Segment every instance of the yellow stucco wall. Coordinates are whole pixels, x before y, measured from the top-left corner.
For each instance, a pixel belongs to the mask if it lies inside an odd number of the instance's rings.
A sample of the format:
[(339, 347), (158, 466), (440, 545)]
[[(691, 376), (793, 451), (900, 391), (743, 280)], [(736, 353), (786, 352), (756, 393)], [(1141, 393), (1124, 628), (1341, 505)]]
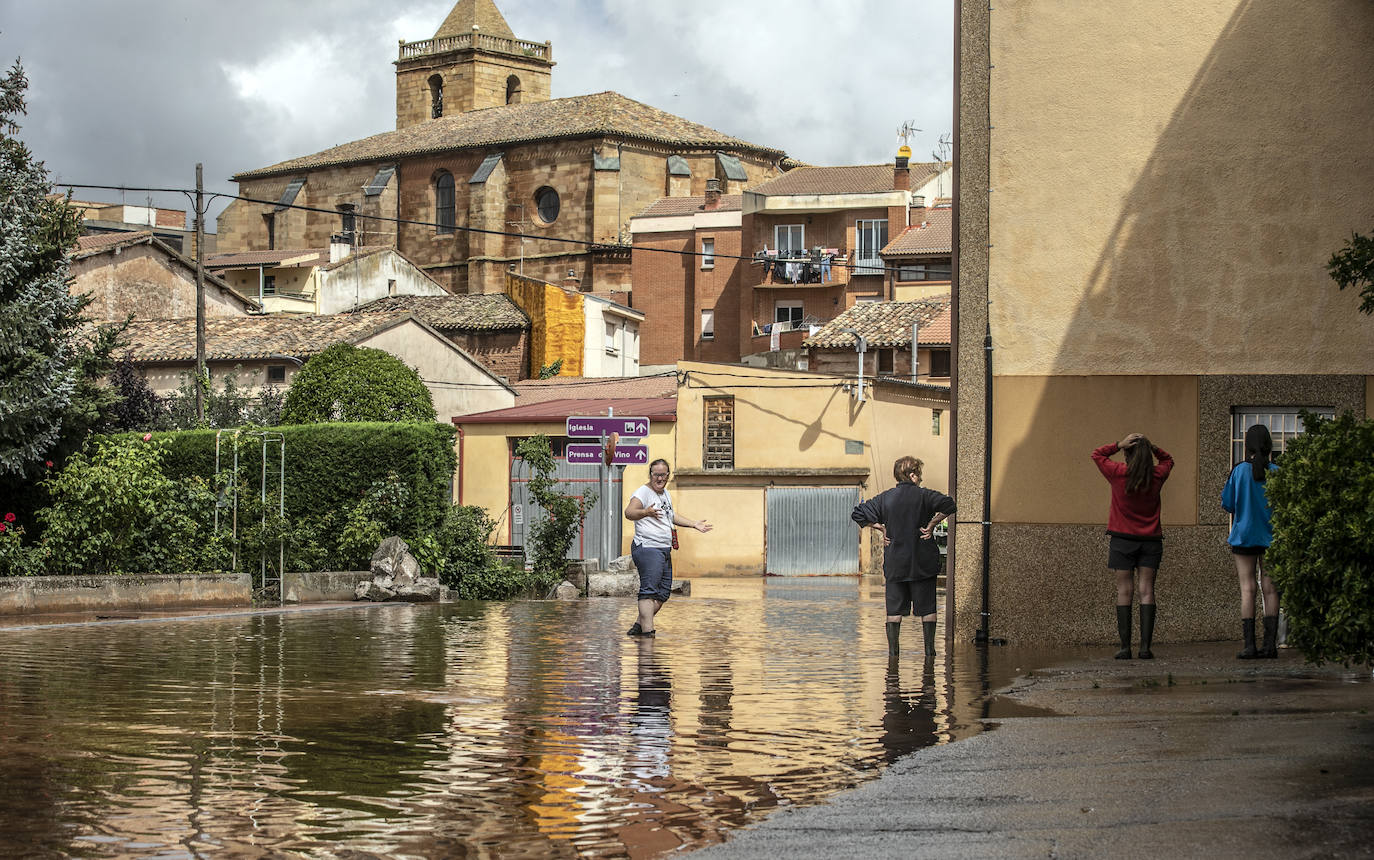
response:
[(1110, 499), (1109, 487), (1089, 456), (1093, 449), (1138, 431), (1173, 455), (1177, 463), (1164, 489), (1162, 515), (1165, 525), (1197, 523), (1198, 473), (1198, 391), (1195, 377), (1136, 377), (1066, 376), (1062, 377), (997, 377), (994, 381), (995, 405), (992, 498), (992, 519), (998, 522), (1057, 524), (1106, 524)]
[(541, 369), (561, 358), (563, 362), (559, 376), (579, 376), (583, 374), (583, 345), (585, 328), (583, 298), (546, 282), (508, 273), (505, 279), (505, 292), (524, 310), (531, 320), (530, 351), (530, 375), (537, 377)]
[(1068, 0), (1012, 0), (996, 3), (990, 17), (990, 299), (997, 374), (1374, 373), (1374, 326), (1356, 312), (1358, 296), (1337, 290), (1325, 271), (1325, 261), (1352, 233), (1374, 224), (1374, 61), (1374, 5), (1364, 0), (1316, 0), (1296, 6), (1274, 0), (1124, 0), (1105, 4)]

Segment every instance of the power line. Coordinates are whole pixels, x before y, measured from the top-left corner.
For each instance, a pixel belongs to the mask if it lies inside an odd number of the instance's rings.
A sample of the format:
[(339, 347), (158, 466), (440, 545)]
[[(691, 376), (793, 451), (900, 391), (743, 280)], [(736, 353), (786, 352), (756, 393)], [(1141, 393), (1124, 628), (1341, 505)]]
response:
[[(440, 224), (436, 222), (360, 213), (355, 211), (353, 215), (358, 219), (397, 225), (427, 227), (471, 234), (558, 243), (577, 246), (590, 250), (607, 249), (623, 249), (635, 252), (667, 254), (695, 259), (709, 256), (715, 259), (727, 259), (751, 262), (771, 262), (773, 258), (717, 253), (707, 255), (697, 251), (627, 245), (613, 242), (599, 242), (572, 238), (461, 226), (456, 224)], [(287, 209), (335, 216), (339, 214), (338, 210), (294, 204), (283, 204), (278, 200), (267, 200), (223, 193), (208, 194), (211, 199), (226, 199), (273, 207), (278, 211)], [(185, 189), (103, 185), (65, 182), (56, 182), (53, 187), (77, 188), (126, 192), (152, 192), (194, 194), (194, 191)], [(901, 267), (894, 265), (851, 262), (840, 263), (832, 261), (829, 266), (836, 269), (862, 269), (867, 273), (887, 273), (896, 271)]]

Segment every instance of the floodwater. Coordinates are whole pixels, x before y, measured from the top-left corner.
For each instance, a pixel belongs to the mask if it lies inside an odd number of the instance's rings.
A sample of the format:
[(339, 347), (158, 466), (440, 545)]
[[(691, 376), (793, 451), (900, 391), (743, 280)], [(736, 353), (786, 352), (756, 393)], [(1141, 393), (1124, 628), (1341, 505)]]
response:
[(712, 842), (784, 805), (815, 803), (877, 775), (886, 764), (915, 749), (967, 736), (1016, 711), (987, 692), (1009, 682), (1020, 666), (1003, 651), (956, 648), (953, 659), (921, 660), (920, 624), (904, 624), (904, 657), (893, 666), (886, 657), (881, 581), (855, 578), (693, 580), (693, 596), (673, 599), (662, 612), (655, 640), (625, 637), (635, 611), (632, 599), (392, 605), (0, 628), (0, 855), (46, 857), (476, 857), (647, 857)]

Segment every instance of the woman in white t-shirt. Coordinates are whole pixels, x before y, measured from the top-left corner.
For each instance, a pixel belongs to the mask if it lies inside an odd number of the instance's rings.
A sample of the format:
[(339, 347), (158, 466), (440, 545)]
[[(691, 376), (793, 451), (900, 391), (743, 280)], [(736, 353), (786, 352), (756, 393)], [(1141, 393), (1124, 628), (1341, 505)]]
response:
[(654, 616), (669, 598), (672, 579), (671, 551), (675, 546), (675, 526), (692, 528), (704, 533), (713, 529), (707, 521), (692, 521), (675, 512), (666, 487), (671, 471), (665, 459), (655, 459), (649, 466), (649, 482), (635, 491), (623, 515), (635, 524), (631, 553), (640, 577), (638, 604), (639, 618), (626, 633), (632, 636), (655, 636)]

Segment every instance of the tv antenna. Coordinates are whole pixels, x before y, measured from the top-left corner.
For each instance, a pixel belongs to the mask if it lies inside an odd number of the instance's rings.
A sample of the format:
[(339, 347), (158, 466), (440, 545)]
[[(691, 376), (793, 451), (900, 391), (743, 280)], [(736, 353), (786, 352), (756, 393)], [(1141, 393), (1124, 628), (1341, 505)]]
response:
[(902, 142), (902, 146), (909, 146), (909, 139), (922, 130), (914, 126), (914, 121), (910, 121), (902, 123), (898, 130), (898, 135)]

